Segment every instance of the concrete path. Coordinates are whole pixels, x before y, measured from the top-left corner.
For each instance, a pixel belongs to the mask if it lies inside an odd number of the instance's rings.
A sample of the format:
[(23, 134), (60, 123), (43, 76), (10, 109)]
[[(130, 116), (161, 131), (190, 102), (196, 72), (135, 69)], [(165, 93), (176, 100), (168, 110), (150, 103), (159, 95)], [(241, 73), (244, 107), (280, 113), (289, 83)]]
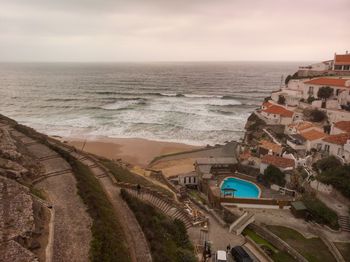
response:
[[(91, 219), (86, 210), (86, 207), (77, 193), (76, 182), (74, 175), (69, 171), (70, 166), (62, 157), (56, 157), (58, 154), (46, 146), (41, 144), (17, 131), (13, 131), (18, 139), (25, 144), (28, 150), (34, 157), (47, 159), (40, 162), (42, 166), (45, 179), (42, 180), (35, 185), (36, 188), (44, 190), (48, 196), (48, 200), (52, 205), (53, 210), (50, 214), (56, 214), (50, 218), (50, 229), (48, 245), (46, 249), (47, 261), (89, 261), (90, 242), (92, 238), (90, 229), (92, 223)], [(56, 176), (48, 177), (47, 175), (52, 174), (57, 172), (62, 174)], [(56, 156), (52, 160), (51, 156)]]
[[(99, 181), (113, 207), (124, 232), (128, 245), (129, 251), (131, 255), (132, 261), (139, 262), (148, 262), (152, 261), (151, 253), (145, 236), (136, 218), (133, 213), (125, 202), (120, 195), (120, 188), (116, 186), (110, 178), (111, 174), (106, 174), (106, 170), (102, 169), (99, 165), (94, 159), (82, 154), (75, 152), (70, 152), (72, 156), (84, 164), (89, 167), (92, 172)], [(62, 146), (61, 148), (69, 152), (68, 149)]]

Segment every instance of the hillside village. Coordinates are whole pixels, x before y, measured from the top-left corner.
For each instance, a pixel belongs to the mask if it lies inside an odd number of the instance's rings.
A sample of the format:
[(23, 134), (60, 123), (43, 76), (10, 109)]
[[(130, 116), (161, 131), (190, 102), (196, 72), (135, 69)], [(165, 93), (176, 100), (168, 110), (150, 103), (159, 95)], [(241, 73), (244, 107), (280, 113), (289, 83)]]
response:
[[(326, 61), (319, 63), (301, 67), (295, 74), (286, 78), (285, 83), (279, 90), (272, 93), (270, 97), (266, 98), (261, 107), (255, 111), (248, 121), (245, 142), (250, 145), (241, 155), (245, 160), (250, 161), (252, 165), (259, 166), (262, 174), (267, 164), (274, 164), (283, 171), (291, 170), (301, 166), (307, 167), (311, 169), (311, 165), (318, 160), (326, 157), (333, 156), (343, 164), (350, 163), (350, 54), (334, 54), (334, 60)], [(262, 131), (263, 136), (253, 136), (258, 130)], [(259, 157), (255, 157), (251, 152), (260, 151)], [(261, 149), (265, 149), (265, 153), (261, 153)], [(255, 129), (253, 127), (263, 127)], [(251, 145), (256, 145), (253, 149)]]

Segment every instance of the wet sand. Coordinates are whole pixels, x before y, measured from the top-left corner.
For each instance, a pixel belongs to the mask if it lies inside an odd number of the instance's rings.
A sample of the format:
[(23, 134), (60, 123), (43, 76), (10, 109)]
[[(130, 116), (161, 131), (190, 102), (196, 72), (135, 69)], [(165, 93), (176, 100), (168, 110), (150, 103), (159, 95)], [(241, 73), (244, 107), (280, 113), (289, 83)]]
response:
[(138, 165), (144, 167), (155, 157), (161, 155), (196, 149), (201, 147), (179, 143), (165, 142), (136, 138), (113, 138), (103, 137), (82, 139), (71, 137), (65, 137), (61, 140), (67, 141), (67, 144), (72, 145), (87, 152), (91, 153), (112, 159), (118, 159), (120, 158), (129, 163), (134, 165)]

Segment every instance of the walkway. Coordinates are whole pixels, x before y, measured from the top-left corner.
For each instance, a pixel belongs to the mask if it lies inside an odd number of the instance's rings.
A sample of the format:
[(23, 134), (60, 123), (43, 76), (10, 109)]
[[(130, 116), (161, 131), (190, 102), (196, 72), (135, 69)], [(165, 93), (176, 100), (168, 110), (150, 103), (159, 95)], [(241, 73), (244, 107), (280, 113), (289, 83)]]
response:
[(111, 176), (106, 169), (102, 168), (98, 162), (92, 157), (86, 154), (75, 151), (71, 148), (58, 143), (52, 143), (55, 145), (69, 153), (79, 161), (88, 167), (99, 181), (107, 196), (116, 211), (116, 214), (125, 234), (126, 240), (128, 243), (128, 247), (133, 261), (140, 262), (147, 262), (152, 261), (151, 253), (145, 236), (135, 216), (120, 195), (120, 188), (115, 185), (111, 178)]
[[(54, 210), (51, 212), (55, 214), (53, 221), (53, 215), (50, 222), (53, 230), (50, 230), (49, 241), (52, 245), (47, 247), (47, 261), (70, 261), (74, 257), (76, 261), (87, 261), (89, 256), (90, 242), (92, 237), (90, 229), (92, 221), (86, 211), (86, 207), (77, 193), (76, 181), (71, 171), (70, 165), (63, 159), (57, 156), (56, 152), (21, 133), (12, 129), (11, 133), (26, 146), (29, 152), (38, 159), (42, 158), (47, 160), (40, 161), (43, 168), (44, 175), (37, 181), (36, 188), (42, 189), (47, 193)], [(50, 177), (49, 174), (60, 174), (55, 176)], [(55, 155), (54, 159), (50, 158)]]

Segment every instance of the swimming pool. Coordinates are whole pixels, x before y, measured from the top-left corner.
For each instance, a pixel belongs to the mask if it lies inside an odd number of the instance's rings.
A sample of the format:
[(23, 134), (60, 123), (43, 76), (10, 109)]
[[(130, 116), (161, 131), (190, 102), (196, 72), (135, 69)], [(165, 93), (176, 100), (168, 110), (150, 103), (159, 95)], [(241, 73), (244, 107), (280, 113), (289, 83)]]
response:
[[(220, 188), (221, 190), (222, 195), (231, 196), (233, 195), (234, 197), (241, 198), (259, 198), (260, 196), (260, 190), (254, 183), (244, 180), (236, 178), (230, 177), (225, 179), (222, 183)], [(223, 190), (226, 189), (234, 189), (234, 192), (229, 191)]]

